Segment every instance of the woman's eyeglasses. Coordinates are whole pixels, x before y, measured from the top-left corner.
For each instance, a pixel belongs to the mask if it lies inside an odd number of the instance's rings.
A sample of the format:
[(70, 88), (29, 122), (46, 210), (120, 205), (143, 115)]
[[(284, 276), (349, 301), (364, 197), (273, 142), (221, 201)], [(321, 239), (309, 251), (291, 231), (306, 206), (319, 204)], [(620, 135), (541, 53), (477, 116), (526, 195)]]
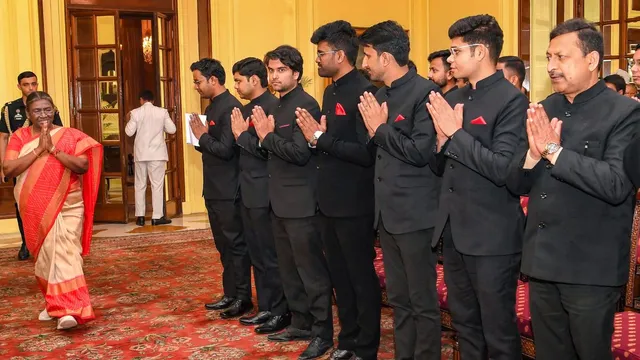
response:
[(50, 116), (54, 114), (55, 113), (55, 109), (51, 108), (47, 108), (43, 109), (35, 109), (30, 112), (36, 117), (46, 116)]

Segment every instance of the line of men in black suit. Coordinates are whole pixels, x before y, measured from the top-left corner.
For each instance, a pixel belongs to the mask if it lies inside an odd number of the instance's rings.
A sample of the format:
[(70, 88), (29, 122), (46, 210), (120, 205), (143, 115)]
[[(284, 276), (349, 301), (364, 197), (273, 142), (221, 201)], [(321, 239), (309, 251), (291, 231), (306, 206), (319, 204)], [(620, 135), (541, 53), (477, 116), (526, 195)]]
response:
[[(206, 111), (207, 126), (194, 115), (189, 123), (203, 154), (204, 195), (213, 233), (223, 266), (224, 296), (219, 301), (204, 305), (209, 310), (223, 310), (221, 318), (234, 318), (245, 314), (252, 308), (249, 263), (253, 266), (258, 302), (258, 313), (239, 318), (243, 325), (258, 325), (254, 330), (274, 341), (310, 340), (300, 359), (314, 359), (326, 353), (333, 347), (333, 326), (331, 304), (334, 288), (342, 326), (338, 348), (331, 356), (336, 359), (349, 359), (357, 355), (364, 359), (376, 359), (379, 344), (381, 292), (374, 268), (373, 189), (373, 157), (367, 143), (367, 131), (358, 110), (359, 94), (376, 89), (355, 67), (359, 44), (355, 31), (348, 22), (338, 21), (319, 28), (310, 40), (319, 47), (316, 60), (320, 76), (332, 78), (333, 84), (326, 89), (322, 108), (302, 87), (303, 60), (299, 50), (285, 44), (267, 53), (263, 60), (247, 58), (237, 62), (232, 69), (236, 92), (250, 103), (243, 106), (225, 89), (225, 71), (216, 59), (202, 59), (192, 65), (195, 89), (204, 97), (212, 100)], [(280, 96), (273, 96), (268, 86)]]
[[(322, 108), (302, 87), (303, 61), (300, 51), (285, 44), (267, 53), (263, 61), (248, 57), (232, 66), (236, 90), (249, 104), (243, 106), (225, 89), (225, 71), (215, 59), (202, 59), (192, 65), (195, 88), (212, 103), (206, 110), (207, 126), (192, 116), (191, 127), (203, 154), (204, 196), (214, 237), (222, 260), (224, 296), (217, 302), (204, 305), (227, 319), (243, 315), (251, 309), (250, 263), (254, 269), (259, 311), (239, 320), (274, 341), (310, 340), (300, 359), (313, 359), (325, 355), (333, 346), (331, 298), (334, 289), (341, 329), (332, 359), (377, 359), (380, 333), (380, 288), (373, 267), (374, 229), (378, 231), (383, 251), (389, 302), (394, 310), (395, 354), (397, 359), (440, 359), (440, 315), (436, 285), (436, 246), (442, 241), (448, 300), (463, 359), (521, 359), (521, 348), (515, 313), (515, 294), (520, 271), (529, 276), (532, 319), (537, 355), (541, 359), (603, 359), (609, 357), (614, 313), (626, 275), (634, 190), (623, 169), (623, 152), (635, 133), (640, 114), (637, 103), (607, 90), (597, 73), (602, 68), (603, 40), (595, 27), (581, 19), (572, 19), (554, 28), (547, 55), (548, 71), (556, 93), (533, 105), (496, 67), (503, 45), (503, 32), (493, 16), (479, 15), (460, 19), (449, 28), (448, 84), (460, 78), (469, 83), (444, 95), (437, 84), (418, 75), (409, 64), (410, 40), (399, 24), (390, 20), (375, 24), (358, 37), (348, 21), (335, 21), (317, 29), (310, 40), (317, 45), (318, 74), (334, 81), (324, 92)], [(354, 67), (360, 44), (363, 48), (362, 67), (372, 81), (385, 84), (378, 90)], [(521, 194), (530, 196), (528, 220), (523, 214), (519, 201)], [(280, 97), (270, 94), (269, 85)]]

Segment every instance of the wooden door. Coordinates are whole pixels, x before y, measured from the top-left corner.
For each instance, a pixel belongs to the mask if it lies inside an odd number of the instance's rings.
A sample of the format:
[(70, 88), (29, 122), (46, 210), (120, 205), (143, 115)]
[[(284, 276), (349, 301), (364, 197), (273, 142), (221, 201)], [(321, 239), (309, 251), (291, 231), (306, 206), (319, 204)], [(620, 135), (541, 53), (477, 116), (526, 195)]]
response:
[(157, 61), (157, 85), (156, 92), (159, 96), (156, 105), (166, 108), (175, 124), (177, 129), (176, 133), (172, 135), (165, 134), (165, 139), (167, 146), (169, 157), (167, 164), (165, 179), (165, 213), (168, 218), (181, 213), (182, 195), (181, 183), (182, 165), (182, 145), (181, 136), (182, 125), (178, 111), (179, 107), (179, 91), (177, 81), (177, 55), (175, 49), (177, 37), (176, 30), (177, 24), (175, 15), (170, 15), (158, 13), (154, 13), (154, 38), (159, 40), (154, 42), (153, 47)]
[(68, 35), (70, 67), (70, 78), (72, 119), (71, 126), (77, 128), (104, 145), (104, 162), (94, 221), (103, 222), (127, 222), (127, 194), (124, 190), (127, 166), (121, 144), (125, 136), (122, 124), (121, 93), (121, 83), (118, 71), (120, 58), (119, 35), (117, 30), (118, 14), (114, 11), (75, 11), (70, 13), (70, 27)]
[[(157, 81), (157, 59), (152, 51), (153, 33), (153, 14), (127, 13), (119, 12), (120, 51), (123, 61), (120, 62), (120, 76), (122, 80), (121, 94), (123, 99), (121, 107), (125, 118), (121, 126), (126, 126), (128, 115), (131, 111), (141, 106), (139, 98), (141, 90), (150, 90), (158, 97), (156, 89)], [(135, 138), (138, 134), (131, 137), (126, 136), (122, 142), (122, 148), (127, 159), (127, 175), (125, 188), (128, 195), (128, 207), (129, 221), (135, 220), (135, 181), (134, 148)], [(152, 217), (152, 202), (151, 188), (149, 184), (145, 195), (146, 209), (145, 216)]]

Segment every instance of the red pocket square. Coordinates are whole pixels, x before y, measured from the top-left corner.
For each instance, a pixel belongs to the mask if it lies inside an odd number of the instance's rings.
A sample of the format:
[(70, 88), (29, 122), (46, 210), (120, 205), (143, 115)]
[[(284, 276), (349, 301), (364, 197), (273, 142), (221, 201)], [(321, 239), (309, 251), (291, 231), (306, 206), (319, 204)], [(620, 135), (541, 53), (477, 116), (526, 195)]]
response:
[(485, 125), (487, 124), (483, 117), (481, 116), (471, 120), (471, 122), (469, 123), (476, 125)]
[(335, 112), (336, 115), (345, 116), (346, 114), (346, 112), (344, 108), (340, 103), (336, 103)]
[(215, 126), (215, 122), (214, 121), (210, 121), (209, 124), (209, 126)]
[(399, 114), (394, 121), (394, 122), (398, 122), (406, 119), (404, 117), (402, 114)]
[(250, 120), (249, 125), (249, 127), (255, 127), (255, 126), (252, 120)]

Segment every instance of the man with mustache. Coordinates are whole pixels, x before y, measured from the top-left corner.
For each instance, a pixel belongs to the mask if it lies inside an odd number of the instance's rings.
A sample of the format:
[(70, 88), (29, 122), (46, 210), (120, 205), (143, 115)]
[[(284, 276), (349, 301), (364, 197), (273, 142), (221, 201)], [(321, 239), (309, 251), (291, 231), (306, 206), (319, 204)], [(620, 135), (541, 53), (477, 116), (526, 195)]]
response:
[(223, 283), (224, 295), (219, 301), (205, 304), (207, 310), (226, 310), (220, 314), (222, 318), (230, 318), (242, 315), (252, 309), (250, 261), (242, 230), (238, 173), (239, 152), (231, 129), (231, 114), (233, 109), (242, 105), (225, 87), (226, 76), (225, 69), (217, 59), (204, 58), (192, 64), (190, 68), (193, 74), (194, 89), (204, 98), (210, 99), (211, 103), (206, 109), (207, 125), (203, 124), (195, 114), (190, 118), (190, 126), (194, 135), (199, 141), (199, 146), (195, 148), (202, 153), (203, 169), (203, 194), (211, 228), (223, 267)]
[(598, 76), (602, 66), (604, 53), (603, 36), (594, 26), (583, 19), (572, 19), (558, 25), (551, 33), (547, 54), (547, 68), (555, 93), (540, 103), (530, 105), (526, 119), (527, 138), (514, 158), (507, 184), (509, 189), (519, 195), (529, 194), (528, 215), (524, 237), (522, 272), (529, 276), (532, 325), (536, 346), (536, 359), (611, 359), (611, 344), (614, 316), (622, 288), (628, 278), (629, 246), (635, 194), (623, 167), (623, 154), (639, 124), (640, 112), (637, 102), (610, 91)]
[(322, 114), (320, 124), (304, 108), (297, 111), (298, 123), (307, 141), (318, 150), (318, 185), (317, 196), (320, 213), (321, 231), (326, 256), (335, 292), (341, 326), (338, 348), (332, 355), (331, 360), (350, 359), (355, 356), (367, 360), (376, 360), (380, 337), (381, 290), (373, 263), (375, 257), (373, 219), (374, 204), (373, 195), (373, 168), (374, 158), (367, 147), (367, 131), (357, 107), (360, 94), (377, 89), (355, 68), (359, 44), (355, 31), (349, 22), (339, 20), (322, 26), (315, 31), (311, 40), (317, 47), (318, 74), (323, 77), (332, 77), (333, 83), (324, 90)]
[(440, 88), (444, 96), (456, 89), (458, 89), (456, 78), (452, 74), (449, 63), (447, 60), (451, 54), (449, 50), (440, 50), (434, 52), (429, 55), (428, 60), (430, 64), (429, 69), (428, 78), (437, 84)]
[(521, 253), (524, 218), (518, 197), (510, 194), (505, 185), (510, 163), (524, 130), (528, 99), (495, 68), (503, 45), (503, 33), (495, 18), (489, 15), (477, 15), (458, 20), (449, 29), (452, 55), (449, 60), (454, 77), (469, 79), (468, 85), (452, 93), (446, 100), (439, 94), (433, 93), (427, 106), (434, 120), (438, 141), (434, 170), (443, 175), (438, 219), (432, 242), (434, 246), (443, 238), (444, 272), (453, 324), (457, 331), (462, 359), (521, 359), (521, 344), (516, 322), (515, 309), (516, 291)]
[(428, 165), (430, 151), (435, 147), (436, 139), (433, 123), (425, 107), (430, 91), (440, 91), (436, 84), (418, 75), (415, 69), (409, 66), (410, 41), (406, 33), (398, 23), (388, 19), (369, 28), (359, 37), (364, 53), (362, 67), (370, 73), (372, 81), (380, 81), (385, 85), (374, 94), (366, 91), (361, 97), (358, 107), (363, 117), (370, 139), (368, 144), (375, 155), (374, 188), (375, 200), (374, 227), (378, 229), (384, 256), (384, 264), (389, 302), (394, 309), (395, 356), (398, 360), (415, 359), (428, 359), (435, 360), (441, 358), (440, 313), (437, 300), (436, 279), (436, 252), (429, 242), (434, 230), (440, 181)]

